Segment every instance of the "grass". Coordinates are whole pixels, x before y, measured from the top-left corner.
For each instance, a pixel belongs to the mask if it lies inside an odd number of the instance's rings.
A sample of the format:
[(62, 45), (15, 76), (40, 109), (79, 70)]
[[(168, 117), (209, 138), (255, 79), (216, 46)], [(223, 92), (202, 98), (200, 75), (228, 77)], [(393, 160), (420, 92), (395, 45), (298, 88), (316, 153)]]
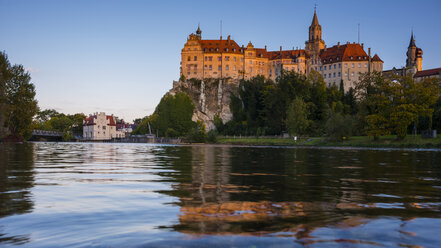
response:
[(259, 138), (251, 137), (238, 137), (234, 138), (218, 137), (217, 143), (222, 144), (247, 145), (268, 146), (324, 146), (322, 147), (331, 146), (360, 147), (389, 148), (441, 148), (441, 137), (430, 139), (424, 139), (419, 136), (408, 136), (402, 140), (398, 140), (394, 134), (389, 136), (382, 136), (379, 140), (375, 141), (371, 138), (366, 136), (357, 136), (341, 141), (331, 141), (324, 137), (312, 137), (299, 139), (295, 142), (292, 138), (275, 138), (263, 137)]

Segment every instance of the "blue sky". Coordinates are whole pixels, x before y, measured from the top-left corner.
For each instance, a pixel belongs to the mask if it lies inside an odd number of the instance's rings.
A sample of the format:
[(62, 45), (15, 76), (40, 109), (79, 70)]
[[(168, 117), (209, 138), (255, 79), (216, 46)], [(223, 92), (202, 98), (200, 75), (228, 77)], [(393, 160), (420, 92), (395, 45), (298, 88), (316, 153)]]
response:
[(278, 50), (281, 45), (285, 49), (304, 46), (316, 2), (319, 21), (322, 26), (323, 37), (328, 47), (340, 42), (357, 42), (357, 24), (361, 27), (361, 42), (378, 54), (384, 62), (384, 69), (404, 66), (410, 33), (413, 27), (417, 45), (423, 49), (423, 69), (441, 67), (441, 50), (439, 46), (441, 39), (441, 14), (441, 1), (353, 1), (300, 0), (296, 1), (152, 1), (122, 1), (100, 0), (52, 1), (0, 0), (0, 50), (6, 51), (12, 63), (23, 64), (30, 72), (37, 91), (37, 98), (42, 109), (52, 108), (65, 113), (90, 113), (101, 111), (112, 113), (129, 121), (151, 114), (162, 96), (172, 87), (172, 81), (179, 78), (180, 52), (189, 33), (194, 32), (200, 22), (203, 39), (214, 39), (220, 36), (219, 24), (222, 19), (224, 38), (229, 34), (239, 45), (246, 44), (251, 40), (256, 47), (268, 46), (268, 50)]

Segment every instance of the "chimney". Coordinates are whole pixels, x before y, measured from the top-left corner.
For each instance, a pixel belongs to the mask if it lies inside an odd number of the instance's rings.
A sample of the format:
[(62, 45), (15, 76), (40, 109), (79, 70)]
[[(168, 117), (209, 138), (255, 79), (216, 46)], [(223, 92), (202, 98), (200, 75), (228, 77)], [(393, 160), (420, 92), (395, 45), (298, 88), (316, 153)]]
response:
[(340, 46), (340, 42), (337, 43), (337, 48), (341, 47)]
[(347, 44), (349, 44), (349, 41), (347, 41)]
[(361, 47), (364, 48), (364, 43), (361, 43)]
[(230, 35), (228, 35), (227, 40), (229, 43), (230, 41)]
[(265, 45), (265, 50), (267, 50), (267, 45)]
[(280, 46), (280, 52), (282, 52), (282, 46)]
[(368, 48), (368, 72), (370, 75), (371, 69), (371, 48)]

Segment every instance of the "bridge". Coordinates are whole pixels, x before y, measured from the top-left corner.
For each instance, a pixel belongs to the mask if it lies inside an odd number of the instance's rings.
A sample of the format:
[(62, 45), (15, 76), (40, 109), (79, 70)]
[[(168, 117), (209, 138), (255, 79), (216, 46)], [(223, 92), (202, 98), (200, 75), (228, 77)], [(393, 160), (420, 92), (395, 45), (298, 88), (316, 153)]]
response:
[(33, 130), (32, 132), (32, 136), (31, 140), (48, 140), (55, 141), (62, 140), (63, 132), (52, 131), (40, 130)]

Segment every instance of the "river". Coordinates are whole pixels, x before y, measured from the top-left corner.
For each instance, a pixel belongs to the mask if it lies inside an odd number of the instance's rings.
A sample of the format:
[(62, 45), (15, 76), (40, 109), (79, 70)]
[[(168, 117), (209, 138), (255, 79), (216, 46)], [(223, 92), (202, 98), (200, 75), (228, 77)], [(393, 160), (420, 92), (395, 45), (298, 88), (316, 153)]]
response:
[(440, 247), (441, 241), (441, 150), (336, 149), (206, 146), (179, 146), (147, 144), (75, 143), (26, 143), (22, 144), (0, 144), (0, 247), (26, 247)]

